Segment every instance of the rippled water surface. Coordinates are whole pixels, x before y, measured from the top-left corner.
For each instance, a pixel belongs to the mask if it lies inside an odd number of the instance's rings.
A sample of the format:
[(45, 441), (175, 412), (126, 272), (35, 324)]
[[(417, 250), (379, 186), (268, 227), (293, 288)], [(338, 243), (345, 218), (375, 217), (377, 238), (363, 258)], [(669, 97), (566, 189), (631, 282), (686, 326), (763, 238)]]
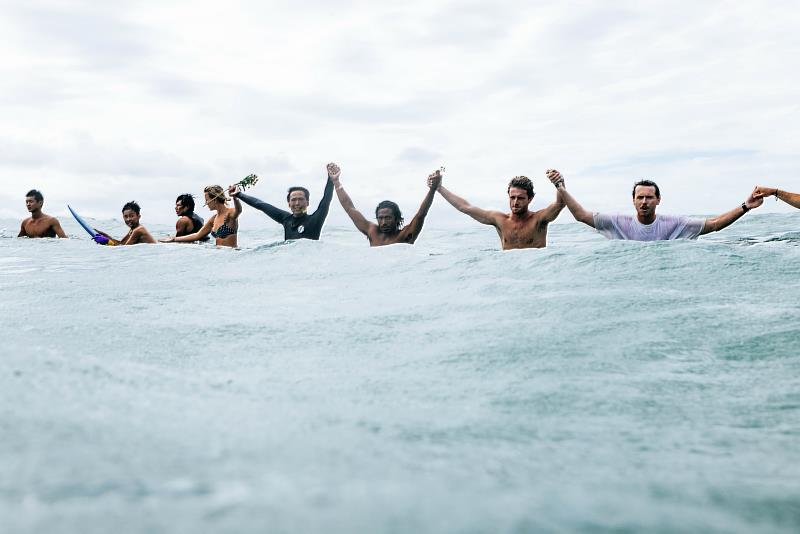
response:
[(417, 245), (373, 249), (351, 228), (326, 228), (321, 242), (281, 243), (278, 231), (243, 230), (238, 251), (199, 245), (100, 247), (88, 241), (70, 221), (62, 221), (73, 240), (16, 240), (18, 221), (0, 221), (0, 294), (3, 310), (0, 368), (0, 520), (6, 532), (471, 532), (594, 531), (798, 532), (800, 523), (800, 215), (751, 215), (723, 232), (692, 242), (632, 243), (607, 241), (579, 224), (553, 225), (547, 250), (500, 252), (494, 231), (466, 222), (458, 232), (426, 228)]

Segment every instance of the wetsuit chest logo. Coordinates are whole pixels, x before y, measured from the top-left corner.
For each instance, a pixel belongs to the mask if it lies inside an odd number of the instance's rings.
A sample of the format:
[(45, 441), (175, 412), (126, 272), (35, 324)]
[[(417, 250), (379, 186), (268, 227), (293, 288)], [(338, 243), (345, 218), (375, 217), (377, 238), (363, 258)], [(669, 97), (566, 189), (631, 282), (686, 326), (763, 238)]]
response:
[(298, 233), (303, 233), (305, 229), (303, 225), (300, 225), (297, 229)]

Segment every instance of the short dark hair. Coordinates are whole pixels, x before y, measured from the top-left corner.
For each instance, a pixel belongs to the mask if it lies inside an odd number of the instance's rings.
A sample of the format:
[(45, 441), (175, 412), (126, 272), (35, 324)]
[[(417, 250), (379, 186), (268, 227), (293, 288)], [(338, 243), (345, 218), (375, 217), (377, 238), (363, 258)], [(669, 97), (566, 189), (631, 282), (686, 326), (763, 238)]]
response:
[(523, 189), (525, 189), (529, 199), (532, 199), (534, 195), (533, 185), (531, 180), (524, 176), (515, 176), (509, 183), (507, 191), (508, 193), (512, 187)]
[(288, 189), (287, 196), (287, 202), (289, 201), (291, 193), (295, 191), (301, 191), (303, 192), (307, 202), (308, 201), (310, 200), (310, 195), (309, 190), (305, 188), (300, 186), (293, 186)]
[(657, 198), (660, 199), (660, 191), (658, 185), (654, 182), (650, 180), (646, 180), (641, 180), (635, 183), (632, 190), (632, 197), (636, 198), (635, 197), (635, 191), (638, 186), (653, 187), (655, 188), (655, 193)]
[(140, 207), (136, 201), (131, 201), (129, 202), (128, 202), (123, 206), (122, 211), (123, 212), (129, 209), (133, 211), (138, 215), (140, 214)]
[(379, 210), (387, 208), (391, 209), (393, 215), (396, 220), (397, 224), (397, 229), (400, 229), (403, 223), (403, 217), (400, 209), (398, 205), (390, 200), (385, 200), (380, 202), (377, 206), (375, 210), (375, 214), (376, 218)]
[(176, 199), (176, 203), (181, 203), (181, 205), (187, 208), (192, 212), (194, 211), (195, 207), (195, 203), (193, 195), (187, 193), (179, 195)]
[(28, 197), (32, 197), (38, 202), (42, 202), (43, 200), (43, 196), (41, 192), (35, 189), (33, 189), (28, 192), (27, 192), (25, 196)]

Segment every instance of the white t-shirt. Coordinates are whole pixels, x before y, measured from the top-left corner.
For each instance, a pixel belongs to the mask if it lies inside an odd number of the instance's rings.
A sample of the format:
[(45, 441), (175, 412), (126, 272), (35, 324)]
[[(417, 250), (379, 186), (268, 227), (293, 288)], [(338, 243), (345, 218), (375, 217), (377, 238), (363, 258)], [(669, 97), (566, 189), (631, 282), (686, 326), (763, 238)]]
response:
[(596, 230), (607, 238), (628, 240), (647, 241), (682, 239), (697, 239), (704, 226), (704, 219), (696, 219), (683, 216), (657, 215), (655, 221), (648, 225), (640, 223), (635, 216), (627, 215), (613, 215), (598, 213), (594, 213), (593, 219)]

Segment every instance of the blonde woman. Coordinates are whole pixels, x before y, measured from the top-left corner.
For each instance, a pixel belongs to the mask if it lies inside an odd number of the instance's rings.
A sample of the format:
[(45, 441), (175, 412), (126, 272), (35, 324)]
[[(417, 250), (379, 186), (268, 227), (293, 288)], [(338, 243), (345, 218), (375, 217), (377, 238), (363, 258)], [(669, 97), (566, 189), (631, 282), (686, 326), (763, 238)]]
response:
[(206, 236), (210, 233), (216, 240), (216, 245), (220, 246), (237, 247), (238, 218), (242, 211), (241, 203), (235, 196), (233, 200), (234, 207), (227, 206), (228, 200), (222, 187), (217, 184), (204, 188), (205, 204), (211, 211), (216, 211), (216, 215), (209, 218), (198, 232), (183, 236), (165, 238), (161, 242), (190, 242), (199, 240)]

